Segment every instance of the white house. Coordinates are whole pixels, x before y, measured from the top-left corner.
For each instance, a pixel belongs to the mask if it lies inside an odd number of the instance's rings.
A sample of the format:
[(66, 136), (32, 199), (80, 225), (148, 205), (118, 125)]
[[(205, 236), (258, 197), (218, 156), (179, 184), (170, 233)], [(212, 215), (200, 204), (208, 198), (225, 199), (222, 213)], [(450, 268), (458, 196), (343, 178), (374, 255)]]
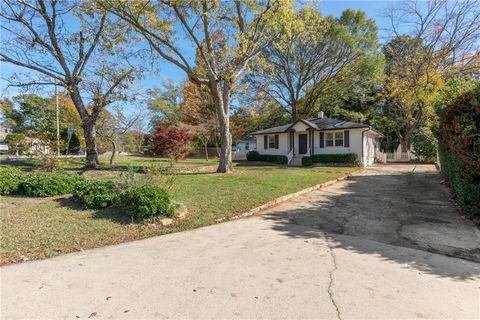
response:
[(236, 160), (245, 160), (247, 152), (252, 150), (256, 150), (256, 145), (257, 145), (255, 136), (246, 134), (248, 135), (243, 136), (238, 142), (235, 147), (235, 151), (233, 155), (233, 159)]
[(257, 131), (251, 134), (256, 138), (257, 151), (261, 154), (284, 155), (288, 157), (289, 164), (294, 165), (300, 165), (302, 156), (307, 156), (315, 154), (325, 154), (356, 153), (362, 165), (367, 166), (372, 165), (375, 161), (376, 152), (379, 152), (379, 139), (383, 135), (371, 126), (362, 123), (346, 121), (325, 117), (321, 111), (316, 118), (308, 120), (300, 119), (295, 122), (290, 124)]

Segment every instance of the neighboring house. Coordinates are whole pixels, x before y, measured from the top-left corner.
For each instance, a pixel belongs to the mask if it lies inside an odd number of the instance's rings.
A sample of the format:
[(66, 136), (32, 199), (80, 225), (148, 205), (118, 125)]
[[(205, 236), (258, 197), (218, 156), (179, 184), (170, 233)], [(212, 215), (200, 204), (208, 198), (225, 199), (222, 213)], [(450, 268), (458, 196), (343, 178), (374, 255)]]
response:
[(45, 154), (49, 154), (53, 152), (54, 151), (49, 148), (49, 146), (43, 144), (41, 140), (36, 138), (27, 138), (26, 141), (28, 142), (29, 146), (27, 152), (28, 155)]
[(365, 124), (324, 117), (323, 112), (320, 112), (317, 118), (308, 120), (300, 119), (293, 123), (286, 125), (265, 129), (251, 134), (256, 137), (257, 145), (257, 151), (261, 154), (284, 155), (288, 157), (289, 164), (296, 165), (301, 164), (301, 157), (316, 154), (325, 154), (356, 153), (362, 165), (366, 166), (371, 165), (375, 162), (376, 153), (379, 152), (379, 138), (383, 136), (380, 132), (370, 126)]
[(255, 137), (249, 134), (247, 134), (242, 137), (236, 145), (235, 147), (235, 151), (233, 154), (233, 159), (236, 160), (246, 160), (246, 155), (248, 151), (255, 150), (257, 149), (257, 145)]

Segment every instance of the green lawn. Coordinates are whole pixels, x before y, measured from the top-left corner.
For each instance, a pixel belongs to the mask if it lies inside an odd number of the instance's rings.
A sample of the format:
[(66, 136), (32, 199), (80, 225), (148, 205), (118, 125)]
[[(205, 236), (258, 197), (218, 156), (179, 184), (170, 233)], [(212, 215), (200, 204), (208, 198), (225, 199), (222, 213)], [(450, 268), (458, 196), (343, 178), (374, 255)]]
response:
[[(128, 156), (122, 155), (116, 155), (112, 166), (109, 163), (110, 156), (106, 155), (99, 156), (100, 165), (100, 169), (124, 169), (130, 167), (151, 167), (155, 166), (160, 167), (165, 167), (170, 166), (170, 160), (158, 157), (140, 155), (138, 156), (132, 155)], [(21, 159), (17, 161), (7, 161), (4, 159), (0, 159), (0, 166), (15, 166), (27, 169), (34, 169), (41, 166), (41, 160), (35, 159)], [(185, 160), (174, 162), (174, 167), (187, 167), (194, 166), (198, 167), (207, 166), (217, 166), (219, 162), (215, 159), (206, 162), (204, 159), (185, 159)], [(79, 170), (83, 169), (84, 163), (84, 158), (76, 157), (69, 158), (62, 158), (60, 161), (62, 169), (74, 169)], [(12, 158), (15, 156), (9, 156)]]
[(255, 207), (275, 198), (307, 187), (343, 176), (359, 169), (357, 168), (324, 167), (318, 168), (248, 167), (237, 167), (232, 174), (201, 173), (176, 175), (174, 188), (171, 192), (175, 201), (185, 204), (189, 212), (189, 216), (173, 225), (163, 229), (155, 223), (133, 223), (123, 216), (120, 210), (113, 208), (102, 210), (85, 210), (80, 208), (76, 202), (67, 196), (63, 197), (41, 199), (14, 197), (3, 197), (2, 202), (7, 206), (1, 209), (0, 220), (0, 233), (1, 263), (4, 264), (29, 259), (40, 259), (74, 251), (118, 243), (126, 241), (190, 229), (215, 223), (219, 218), (228, 218)]

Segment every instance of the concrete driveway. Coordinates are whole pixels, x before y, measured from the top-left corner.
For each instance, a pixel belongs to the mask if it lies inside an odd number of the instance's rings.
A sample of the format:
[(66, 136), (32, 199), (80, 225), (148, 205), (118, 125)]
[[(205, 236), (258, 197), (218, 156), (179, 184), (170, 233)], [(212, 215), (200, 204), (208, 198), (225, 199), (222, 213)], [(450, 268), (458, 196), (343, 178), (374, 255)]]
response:
[[(306, 196), (271, 210), (263, 216), (229, 222), (195, 230), (31, 262), (1, 268), (1, 318), (83, 318), (98, 319), (102, 318), (159, 319), (226, 318), (393, 319), (432, 318), (465, 319), (480, 319), (480, 263), (430, 252), (443, 250), (451, 256), (455, 253), (452, 248), (461, 249), (461, 256), (475, 260), (480, 235), (475, 227), (457, 215), (435, 171), (428, 166), (382, 166), (368, 169), (360, 176)], [(385, 222), (394, 217), (396, 222)]]
[(441, 177), (433, 165), (392, 164), (370, 167), (347, 181), (324, 189), (317, 190), (271, 210), (268, 217), (276, 222), (275, 228), (280, 231), (291, 223), (337, 234), (344, 234), (398, 246), (409, 247), (480, 262), (480, 230), (469, 221), (458, 214), (448, 188), (442, 184)]

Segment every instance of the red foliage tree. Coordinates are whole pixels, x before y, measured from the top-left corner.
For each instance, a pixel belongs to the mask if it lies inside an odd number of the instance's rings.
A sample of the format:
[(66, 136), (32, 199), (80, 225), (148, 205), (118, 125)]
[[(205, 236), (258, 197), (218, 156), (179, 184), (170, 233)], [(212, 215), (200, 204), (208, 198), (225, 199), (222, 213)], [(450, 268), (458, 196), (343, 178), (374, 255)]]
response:
[(153, 147), (153, 153), (156, 155), (164, 156), (176, 161), (181, 160), (185, 158), (189, 151), (189, 144), (192, 139), (192, 135), (189, 128), (187, 126), (175, 127), (168, 128), (164, 126), (160, 125), (156, 129), (155, 133), (151, 136)]

